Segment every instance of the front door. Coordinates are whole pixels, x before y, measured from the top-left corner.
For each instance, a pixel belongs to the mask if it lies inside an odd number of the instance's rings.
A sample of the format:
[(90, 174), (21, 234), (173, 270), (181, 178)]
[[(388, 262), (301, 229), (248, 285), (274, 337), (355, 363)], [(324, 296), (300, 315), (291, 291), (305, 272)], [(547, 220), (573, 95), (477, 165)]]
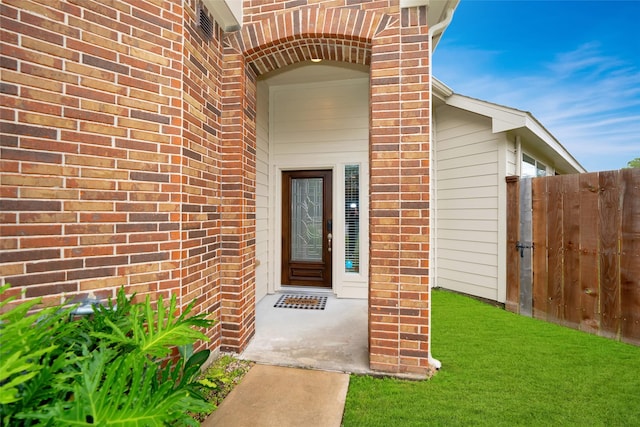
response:
[(332, 170), (319, 170), (317, 171), (291, 171), (283, 172), (282, 219), (282, 284), (296, 286), (331, 287), (331, 283), (332, 201)]

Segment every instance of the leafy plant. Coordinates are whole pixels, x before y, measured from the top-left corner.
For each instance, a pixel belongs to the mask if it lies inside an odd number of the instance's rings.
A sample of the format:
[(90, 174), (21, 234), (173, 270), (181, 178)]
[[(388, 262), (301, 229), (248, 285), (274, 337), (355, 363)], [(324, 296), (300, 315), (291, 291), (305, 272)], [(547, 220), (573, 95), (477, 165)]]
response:
[[(69, 335), (71, 330), (65, 325), (65, 319), (69, 316), (71, 309), (64, 310), (54, 307), (45, 309), (36, 313), (30, 313), (40, 301), (34, 300), (19, 305), (10, 310), (4, 311), (0, 315), (0, 359), (2, 363), (0, 367), (0, 395), (1, 415), (5, 414), (5, 405), (46, 394), (46, 390), (34, 386), (42, 379), (49, 379), (52, 368), (57, 368), (68, 363), (73, 354), (67, 354), (61, 346)], [(11, 302), (14, 298), (8, 298), (0, 303), (0, 311)], [(56, 339), (51, 339), (51, 330), (56, 330)], [(9, 286), (5, 285), (0, 290), (0, 294), (4, 293)]]
[[(237, 359), (230, 355), (222, 355), (202, 374), (196, 382), (198, 388), (208, 401), (214, 405), (218, 406), (240, 381), (248, 371), (253, 364), (249, 361)], [(194, 414), (194, 418), (200, 421), (204, 420), (209, 411), (198, 414)]]
[[(136, 304), (120, 288), (115, 304), (110, 300), (106, 307), (96, 305), (91, 316), (77, 318), (73, 314), (74, 307), (51, 307), (32, 313), (41, 300), (22, 303), (0, 314), (0, 358), (3, 362), (0, 368), (0, 424), (16, 426), (44, 425), (48, 426), (71, 425), (157, 426), (178, 423), (182, 425), (199, 425), (188, 413), (206, 412), (214, 408), (202, 396), (196, 384), (202, 366), (210, 356), (208, 350), (193, 353), (193, 342), (208, 339), (199, 329), (212, 326), (214, 322), (205, 318), (205, 314), (188, 317), (193, 307), (191, 302), (179, 316), (174, 294), (166, 307), (161, 296), (155, 309), (148, 297), (145, 302)], [(0, 310), (5, 309), (12, 297), (0, 303)], [(0, 288), (0, 295), (6, 291), (8, 285)], [(173, 350), (180, 345), (178, 354)]]

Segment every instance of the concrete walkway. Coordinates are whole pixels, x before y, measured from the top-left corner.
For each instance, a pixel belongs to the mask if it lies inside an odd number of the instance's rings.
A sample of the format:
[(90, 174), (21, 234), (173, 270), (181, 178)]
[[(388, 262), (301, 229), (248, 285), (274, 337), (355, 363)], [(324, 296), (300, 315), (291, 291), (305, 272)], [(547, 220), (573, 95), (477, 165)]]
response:
[(200, 425), (207, 427), (219, 426), (224, 427), (300, 427), (339, 427), (341, 424), (349, 381), (349, 374), (343, 373), (255, 364), (214, 413)]

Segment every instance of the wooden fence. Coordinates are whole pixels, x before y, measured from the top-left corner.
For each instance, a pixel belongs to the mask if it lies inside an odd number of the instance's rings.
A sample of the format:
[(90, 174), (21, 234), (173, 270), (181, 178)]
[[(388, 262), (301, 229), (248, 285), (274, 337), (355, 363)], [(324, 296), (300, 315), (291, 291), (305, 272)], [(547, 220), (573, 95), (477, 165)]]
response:
[(640, 346), (640, 168), (623, 170), (525, 179), (507, 176), (507, 293), (506, 308), (511, 311), (627, 342)]

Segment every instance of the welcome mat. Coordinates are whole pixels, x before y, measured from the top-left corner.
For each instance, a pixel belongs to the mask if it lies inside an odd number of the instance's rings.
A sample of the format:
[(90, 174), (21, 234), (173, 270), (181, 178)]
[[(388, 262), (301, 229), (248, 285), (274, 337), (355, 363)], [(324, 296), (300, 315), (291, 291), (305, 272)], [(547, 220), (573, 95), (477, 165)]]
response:
[(324, 310), (327, 302), (327, 296), (296, 295), (294, 294), (283, 294), (273, 307), (280, 308), (306, 309), (313, 310)]

